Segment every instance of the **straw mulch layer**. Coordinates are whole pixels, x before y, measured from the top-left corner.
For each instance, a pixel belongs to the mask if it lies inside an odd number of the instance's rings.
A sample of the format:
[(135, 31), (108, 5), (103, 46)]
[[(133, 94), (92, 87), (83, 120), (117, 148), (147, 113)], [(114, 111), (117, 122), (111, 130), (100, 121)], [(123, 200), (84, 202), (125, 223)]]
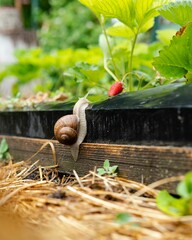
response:
[[(156, 208), (155, 198), (158, 192), (151, 187), (147, 187), (142, 184), (125, 179), (118, 178), (102, 177), (96, 174), (95, 171), (91, 172), (86, 176), (80, 179), (74, 171), (74, 178), (67, 176), (59, 177), (56, 166), (44, 167), (39, 166), (37, 162), (31, 165), (24, 162), (14, 163), (11, 162), (7, 165), (2, 165), (0, 169), (0, 240), (24, 240), (29, 239), (38, 240), (89, 239), (110, 239), (114, 240), (135, 239), (147, 240), (150, 239), (178, 239), (176, 240), (192, 239), (192, 217), (188, 216), (178, 218), (167, 216)], [(124, 213), (128, 221), (122, 223), (118, 222), (118, 217), (120, 213)]]

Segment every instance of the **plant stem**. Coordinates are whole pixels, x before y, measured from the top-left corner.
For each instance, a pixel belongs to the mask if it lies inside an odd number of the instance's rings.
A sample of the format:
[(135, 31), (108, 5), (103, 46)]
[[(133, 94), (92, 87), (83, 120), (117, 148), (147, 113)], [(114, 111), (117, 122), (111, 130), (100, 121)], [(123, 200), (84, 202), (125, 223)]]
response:
[(104, 69), (108, 72), (109, 76), (110, 74), (111, 76), (115, 81), (119, 81), (119, 80), (113, 72), (108, 68), (107, 62), (104, 58)]
[(130, 73), (129, 84), (129, 85), (127, 83), (127, 86), (129, 86), (129, 89), (127, 90), (132, 91), (133, 91), (133, 80), (132, 76), (133, 64), (133, 55), (137, 39), (138, 35), (138, 30), (134, 37), (132, 44), (131, 50), (130, 57), (128, 65), (128, 72)]
[(105, 68), (108, 73), (113, 77), (115, 81), (119, 81), (119, 77), (117, 73), (118, 71), (112, 55), (112, 52), (108, 37), (106, 31), (105, 26), (103, 22), (104, 21), (100, 21), (100, 22), (102, 29), (103, 33), (105, 37), (108, 49), (110, 58), (113, 66), (114, 68), (115, 74), (113, 73), (112, 72), (108, 67), (107, 65), (107, 61), (103, 61), (105, 62), (104, 65)]

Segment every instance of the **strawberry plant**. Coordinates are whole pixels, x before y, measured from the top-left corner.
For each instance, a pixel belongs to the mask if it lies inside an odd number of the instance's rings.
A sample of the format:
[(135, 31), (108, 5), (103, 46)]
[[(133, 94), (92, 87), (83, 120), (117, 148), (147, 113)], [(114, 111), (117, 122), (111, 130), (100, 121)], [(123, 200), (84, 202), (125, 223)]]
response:
[(173, 81), (179, 78), (185, 77), (188, 83), (192, 83), (192, 58), (191, 54), (192, 48), (192, 43), (191, 39), (192, 35), (192, 1), (176, 1), (178, 2), (171, 3), (159, 9), (160, 14), (169, 20), (181, 26), (180, 30), (178, 31), (172, 39), (169, 45), (164, 48), (160, 53), (159, 56), (154, 59), (154, 64), (155, 68), (159, 71), (161, 75), (171, 79)]
[(105, 160), (102, 168), (98, 168), (97, 171), (99, 175), (107, 175), (113, 177), (117, 176), (116, 170), (117, 172), (118, 167), (117, 165), (111, 166), (110, 167), (110, 163), (109, 160)]
[[(134, 75), (133, 66), (134, 54), (137, 41), (140, 34), (146, 32), (153, 26), (154, 22), (154, 18), (159, 15), (158, 9), (166, 3), (171, 2), (168, 0), (142, 0), (144, 1), (136, 0), (130, 0), (126, 1), (122, 0), (78, 0), (83, 4), (89, 8), (97, 17), (101, 26), (103, 35), (102, 39), (100, 40), (100, 44), (104, 52), (104, 67), (111, 77), (117, 82), (127, 79), (126, 87), (129, 92), (135, 90), (134, 87), (133, 77)], [(119, 36), (129, 38), (130, 42), (130, 47), (128, 47), (127, 56), (127, 63), (126, 72), (120, 72), (114, 58), (110, 41), (109, 34), (115, 36)], [(106, 23), (107, 19), (117, 19), (118, 23), (111, 28), (107, 30), (106, 27)]]
[(0, 161), (4, 161), (5, 162), (11, 160), (11, 156), (9, 152), (9, 147), (5, 138), (3, 138), (0, 143)]

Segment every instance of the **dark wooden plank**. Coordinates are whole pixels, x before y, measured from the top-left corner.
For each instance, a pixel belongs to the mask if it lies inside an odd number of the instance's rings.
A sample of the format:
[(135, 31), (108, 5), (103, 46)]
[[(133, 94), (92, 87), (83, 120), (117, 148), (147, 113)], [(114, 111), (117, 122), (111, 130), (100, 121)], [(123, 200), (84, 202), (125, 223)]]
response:
[[(93, 170), (95, 166), (100, 167), (102, 166), (105, 159), (109, 159), (111, 164), (112, 165), (119, 165), (119, 175), (130, 179), (148, 184), (163, 178), (182, 175), (191, 170), (192, 170), (192, 147), (151, 146), (127, 145), (105, 144), (84, 143), (81, 145), (79, 158), (77, 162), (73, 162), (70, 152), (69, 147), (60, 144), (54, 140), (47, 140), (6, 136), (1, 136), (0, 138), (4, 137), (7, 139), (10, 149), (10, 151), (16, 161), (25, 160), (32, 156), (44, 143), (49, 142), (54, 144), (60, 171), (67, 173), (72, 173), (73, 169), (81, 176), (88, 173), (89, 170)], [(33, 160), (34, 161), (40, 159), (42, 165), (53, 165), (54, 163), (52, 155), (51, 148), (48, 146), (40, 152)], [(175, 187), (175, 184), (170, 184), (168, 187), (172, 192)]]
[[(87, 129), (87, 135), (84, 142), (89, 143), (133, 144), (150, 145), (157, 145), (191, 146), (192, 142), (192, 84), (185, 85), (179, 84), (171, 84), (151, 89), (130, 93), (124, 93), (97, 104), (92, 104), (86, 109)], [(55, 122), (62, 116), (71, 113), (74, 102), (69, 103), (59, 103), (45, 104), (34, 111), (20, 111), (0, 112), (0, 135), (4, 135), (50, 139), (54, 137), (53, 130)]]

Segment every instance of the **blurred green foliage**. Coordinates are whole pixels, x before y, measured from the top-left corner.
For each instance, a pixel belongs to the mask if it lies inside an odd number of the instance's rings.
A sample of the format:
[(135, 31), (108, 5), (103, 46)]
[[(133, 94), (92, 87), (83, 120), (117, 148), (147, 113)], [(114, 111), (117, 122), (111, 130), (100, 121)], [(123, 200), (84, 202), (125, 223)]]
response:
[(55, 49), (62, 49), (71, 47), (74, 48), (86, 48), (90, 45), (95, 45), (98, 41), (98, 37), (101, 31), (99, 24), (95, 16), (87, 9), (83, 6), (76, 0), (50, 0), (50, 7), (51, 5), (50, 11), (43, 14), (41, 20), (43, 23), (41, 28), (38, 34), (40, 44), (44, 51), (49, 51)]
[[(38, 83), (33, 92), (41, 91), (45, 92), (49, 91), (53, 92), (62, 91), (70, 97), (81, 97), (90, 91), (90, 100), (97, 101), (106, 98), (108, 90), (113, 80), (106, 72), (103, 66), (103, 53), (99, 47), (81, 48), (77, 49), (69, 48), (47, 52), (43, 51), (41, 47), (32, 49), (20, 50), (16, 50), (16, 63), (7, 66), (0, 71), (0, 81), (9, 76), (14, 76), (17, 80), (13, 86), (13, 95), (16, 95), (20, 91), (20, 87), (38, 78)], [(158, 32), (158, 38), (161, 41), (148, 44), (140, 42), (136, 43), (133, 68), (135, 69), (133, 77), (135, 78), (136, 85), (135, 90), (143, 89), (160, 85), (162, 82), (156, 78), (156, 73), (152, 67), (152, 59), (158, 54), (158, 50), (161, 49), (163, 44), (168, 41), (167, 30)], [(112, 50), (114, 58), (118, 65), (119, 71), (126, 72), (127, 63), (126, 60), (130, 50), (129, 46), (129, 40), (115, 39)]]
[(4, 70), (0, 71), (0, 80), (1, 80), (8, 76), (13, 76), (17, 78), (17, 80), (13, 87), (13, 92), (15, 96), (19, 90), (19, 86), (26, 84), (35, 79), (38, 79), (40, 83), (35, 87), (35, 91), (56, 91), (61, 90), (70, 96), (78, 97), (84, 95), (91, 89), (94, 95), (101, 94), (101, 95), (107, 90), (103, 89), (108, 80), (105, 76), (105, 72), (103, 68), (102, 63), (103, 56), (99, 47), (93, 47), (88, 49), (74, 49), (70, 48), (49, 53), (44, 52), (41, 48), (37, 48), (29, 50), (18, 50), (16, 53), (17, 62), (13, 64), (6, 66)]
[(0, 6), (14, 6), (14, 0), (0, 0)]

